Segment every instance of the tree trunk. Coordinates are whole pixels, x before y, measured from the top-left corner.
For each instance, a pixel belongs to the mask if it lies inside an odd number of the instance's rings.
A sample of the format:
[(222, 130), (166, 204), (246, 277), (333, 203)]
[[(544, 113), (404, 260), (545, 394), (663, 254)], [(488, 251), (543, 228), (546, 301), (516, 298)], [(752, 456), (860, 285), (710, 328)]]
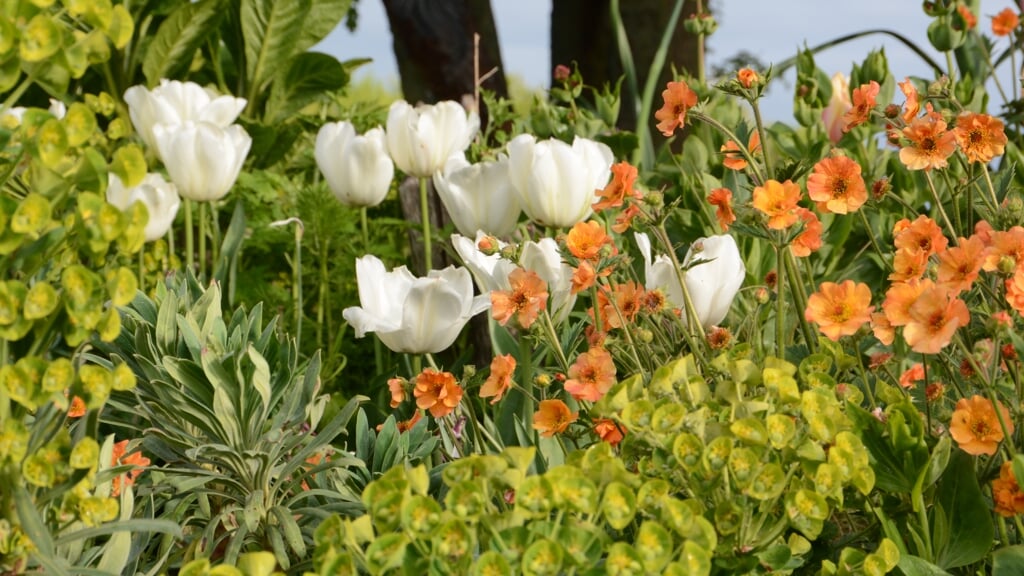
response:
[[(617, 82), (623, 72), (610, 13), (610, 0), (553, 0), (551, 27), (551, 67), (576, 61), (586, 84), (597, 87)], [(622, 0), (620, 4), (620, 12), (630, 45), (638, 78), (638, 89), (642, 90), (647, 80), (649, 69), (674, 6), (674, 0)], [(686, 32), (682, 24), (685, 19), (696, 11), (696, 0), (686, 0), (677, 26), (671, 41), (665, 66), (659, 73), (659, 86), (664, 86), (672, 77), (672, 67), (697, 75), (697, 37)], [(634, 131), (637, 125), (636, 102), (624, 89), (618, 127)], [(654, 138), (661, 138), (652, 117), (648, 119)], [(704, 0), (705, 10), (711, 0)], [(654, 109), (660, 107), (656, 99)]]

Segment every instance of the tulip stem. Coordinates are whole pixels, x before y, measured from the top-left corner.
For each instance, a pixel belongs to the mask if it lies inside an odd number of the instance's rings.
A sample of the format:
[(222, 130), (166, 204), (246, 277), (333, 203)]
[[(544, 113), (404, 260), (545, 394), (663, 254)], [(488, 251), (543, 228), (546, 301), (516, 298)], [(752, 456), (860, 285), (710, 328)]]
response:
[(208, 210), (207, 208), (208, 202), (201, 202), (199, 205), (199, 236), (198, 240), (199, 260), (199, 277), (205, 281), (207, 267), (206, 262), (207, 240), (207, 226)]
[(293, 265), (293, 293), (295, 317), (295, 335), (296, 349), (301, 355), (301, 344), (303, 312), (302, 269), (302, 260), (301, 243), (304, 231), (304, 227), (301, 220), (296, 219), (295, 238)]
[[(690, 334), (697, 333), (702, 341), (706, 338), (705, 333), (685, 280), (685, 274), (676, 254), (663, 222), (653, 229), (658, 233), (658, 237), (664, 246), (669, 257), (672, 262), (683, 295), (684, 303), (684, 307), (687, 317), (687, 332)], [(692, 350), (694, 348), (694, 343), (690, 342)]]
[[(519, 338), (519, 349), (518, 374), (519, 384), (522, 390), (522, 406), (521, 421), (525, 424), (532, 422), (535, 406), (534, 391), (534, 370), (532, 354), (532, 348), (528, 338), (524, 335)], [(534, 441), (537, 436), (533, 436)]]
[(419, 182), (420, 186), (420, 203), (422, 227), (424, 258), (424, 276), (432, 269), (431, 229), (430, 222), (428, 196), (428, 185), (426, 177), (421, 177)]
[[(363, 247), (364, 253), (370, 253), (370, 241), (367, 210), (367, 207), (364, 206), (360, 208), (360, 217)], [(378, 339), (374, 339), (374, 354), (376, 374), (383, 374), (383, 350), (381, 341)], [(326, 268), (324, 268), (323, 274), (324, 280), (326, 284)], [(327, 259), (325, 254), (324, 259)]]
[(186, 198), (184, 201), (185, 206), (186, 258), (186, 262), (187, 270), (194, 273), (194, 257), (193, 253), (194, 245), (194, 237), (192, 213), (192, 200)]

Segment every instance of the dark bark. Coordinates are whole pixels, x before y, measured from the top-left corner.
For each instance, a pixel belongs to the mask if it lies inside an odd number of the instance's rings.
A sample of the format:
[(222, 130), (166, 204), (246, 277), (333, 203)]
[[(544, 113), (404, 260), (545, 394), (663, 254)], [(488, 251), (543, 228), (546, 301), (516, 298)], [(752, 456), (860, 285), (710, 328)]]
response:
[[(610, 14), (610, 0), (553, 0), (551, 27), (551, 68), (559, 64), (577, 63), (585, 83), (597, 87), (617, 82), (623, 73)], [(621, 16), (628, 38), (638, 76), (638, 89), (642, 90), (647, 78), (649, 69), (661, 39), (665, 25), (675, 4), (675, 0), (621, 0), (620, 5)], [(687, 0), (672, 38), (665, 66), (659, 73), (659, 86), (664, 86), (672, 77), (672, 67), (697, 75), (697, 39), (683, 29), (683, 20), (696, 11), (696, 0)], [(632, 130), (636, 129), (635, 104), (625, 90), (618, 125), (624, 129)], [(653, 135), (660, 138), (652, 116), (649, 120)], [(710, 1), (704, 0), (705, 9)], [(654, 109), (658, 107), (657, 96)]]

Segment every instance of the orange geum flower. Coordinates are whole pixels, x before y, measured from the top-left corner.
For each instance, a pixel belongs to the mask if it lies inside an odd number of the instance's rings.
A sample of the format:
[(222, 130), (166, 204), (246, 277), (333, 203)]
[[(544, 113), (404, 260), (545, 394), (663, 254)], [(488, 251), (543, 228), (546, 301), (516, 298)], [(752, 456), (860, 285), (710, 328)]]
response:
[(1008, 36), (1017, 28), (1020, 22), (1018, 14), (1011, 9), (1007, 7), (996, 15), (992, 17), (992, 33), (996, 36)]
[(490, 373), (480, 390), (480, 397), (483, 398), (493, 397), (490, 403), (494, 404), (499, 401), (507, 391), (513, 384), (512, 377), (516, 367), (516, 359), (510, 354), (506, 354), (493, 357), (490, 366)]
[(805, 316), (807, 320), (816, 324), (824, 335), (835, 342), (841, 337), (855, 334), (861, 326), (870, 321), (873, 308), (870, 304), (871, 298), (871, 290), (867, 284), (856, 283), (852, 280), (846, 280), (840, 284), (829, 282), (823, 282), (816, 293), (809, 296)]
[(966, 30), (971, 30), (975, 28), (977, 24), (977, 19), (969, 7), (963, 4), (959, 4), (957, 7), (957, 11), (963, 19), (965, 24)]
[(894, 246), (899, 250), (910, 252), (922, 252), (929, 256), (945, 250), (948, 244), (948, 239), (943, 235), (942, 230), (934, 220), (926, 216), (921, 215), (912, 222), (906, 219), (899, 221), (894, 227)]
[(794, 238), (790, 246), (794, 256), (799, 257), (807, 257), (813, 252), (818, 250), (822, 244), (821, 234), (823, 230), (823, 226), (817, 216), (810, 210), (797, 206), (796, 211), (804, 226), (803, 231)]
[(913, 388), (918, 381), (924, 380), (925, 375), (924, 367), (922, 363), (916, 363), (902, 374), (899, 379), (899, 383), (902, 388)]
[(580, 354), (576, 361), (569, 369), (568, 377), (563, 388), (576, 399), (597, 402), (605, 395), (616, 382), (616, 369), (610, 353), (603, 348), (592, 348), (586, 352)]
[(1024, 268), (1018, 268), (1013, 275), (1005, 280), (1006, 299), (1011, 308), (1015, 310), (1020, 314), (1024, 315)]
[(114, 444), (112, 452), (111, 465), (116, 466), (131, 465), (136, 467), (136, 468), (124, 474), (117, 476), (112, 480), (110, 493), (112, 497), (117, 497), (121, 494), (122, 486), (129, 486), (133, 485), (138, 476), (142, 473), (145, 467), (151, 464), (150, 460), (142, 455), (141, 451), (136, 451), (126, 456), (125, 455), (129, 441), (126, 439)]
[[(996, 453), (999, 444), (1004, 438), (1004, 433), (994, 406), (989, 399), (975, 394), (970, 398), (961, 398), (957, 403), (948, 428), (951, 436), (966, 453), (973, 455), (992, 455)], [(999, 402), (999, 411), (1006, 426), (1008, 433), (1012, 434), (1014, 430), (1014, 425), (1007, 408)]]
[(967, 239), (961, 238), (958, 246), (951, 247), (938, 254), (938, 266), (936, 270), (936, 284), (950, 289), (954, 294), (971, 289), (973, 282), (978, 278), (984, 258), (985, 246), (979, 237), (973, 236)]
[(594, 427), (594, 431), (601, 440), (608, 443), (612, 446), (617, 446), (623, 440), (626, 429), (622, 424), (618, 423), (613, 420), (605, 418), (597, 418), (593, 420)]
[(516, 268), (508, 277), (511, 289), (507, 291), (491, 291), (492, 311), (492, 317), (504, 327), (514, 316), (520, 327), (528, 329), (536, 320), (541, 310), (546, 307), (548, 297), (547, 284), (533, 271), (529, 271), (522, 268)]
[(749, 68), (742, 68), (737, 73), (737, 81), (745, 88), (750, 89), (758, 80), (758, 74), (753, 70)]
[(634, 204), (631, 203), (626, 209), (620, 212), (611, 228), (615, 232), (621, 234), (630, 228), (634, 219), (641, 214), (640, 208)]
[(644, 296), (645, 291), (643, 286), (633, 281), (616, 284), (611, 294), (613, 298), (609, 298), (607, 288), (599, 290), (597, 301), (604, 329), (621, 328), (626, 324), (632, 322), (643, 306)]
[[(727, 168), (733, 170), (742, 170), (746, 168), (748, 163), (744, 156), (743, 156), (737, 143), (732, 140), (728, 140), (720, 149), (724, 156), (723, 161), (723, 165)], [(747, 146), (748, 153), (753, 156), (760, 150), (760, 138), (758, 130), (753, 130), (750, 135)]]
[(1012, 461), (1006, 461), (1001, 465), (999, 477), (992, 482), (992, 494), (995, 513), (996, 512), (1005, 517), (1009, 517), (1024, 513), (1024, 491), (1021, 490), (1013, 471)]
[(604, 189), (594, 194), (602, 199), (592, 206), (594, 211), (601, 211), (609, 208), (622, 206), (626, 197), (640, 198), (640, 193), (633, 188), (638, 175), (637, 168), (624, 161), (611, 166), (612, 177)]
[(909, 309), (923, 292), (935, 286), (931, 279), (913, 280), (906, 282), (900, 282), (892, 284), (886, 293), (886, 297), (882, 305), (883, 310), (890, 326), (905, 326), (911, 319)]
[(662, 108), (655, 113), (655, 117), (659, 122), (657, 126), (664, 136), (669, 137), (678, 129), (685, 125), (687, 111), (697, 104), (697, 96), (684, 81), (670, 81), (662, 94), (664, 103)]
[[(984, 228), (979, 233), (977, 225), (975, 235), (981, 237), (983, 242), (988, 238), (982, 269), (990, 272), (999, 270), (1010, 271), (1016, 270), (1024, 260), (1024, 227), (1015, 226), (1005, 231), (992, 231)], [(1000, 262), (1005, 262), (1001, 267)]]
[(780, 183), (774, 180), (769, 180), (762, 186), (756, 187), (753, 192), (753, 207), (768, 216), (768, 228), (779, 230), (788, 228), (800, 220), (795, 210), (801, 195), (800, 187), (790, 180)]
[(597, 277), (596, 271), (588, 261), (585, 260), (580, 262), (579, 266), (574, 269), (571, 281), (571, 293), (575, 294), (588, 289), (595, 285)]
[(873, 334), (879, 342), (886, 346), (891, 345), (895, 338), (895, 329), (890, 322), (884, 312), (875, 312), (871, 314), (871, 327)]
[(396, 408), (406, 399), (406, 389), (405, 389), (407, 382), (405, 378), (397, 377), (395, 378), (390, 378), (387, 382), (391, 396), (390, 404), (389, 404), (392, 409)]
[(926, 270), (929, 256), (926, 252), (920, 251), (898, 250), (895, 253), (893, 263), (893, 271), (887, 278), (894, 282), (907, 282), (912, 280), (919, 279), (923, 276)]
[(910, 318), (904, 328), (903, 334), (904, 338), (913, 351), (926, 354), (937, 354), (950, 343), (957, 328), (968, 325), (970, 318), (970, 314), (965, 303), (950, 292), (946, 287), (932, 286), (921, 293), (908, 310)]
[(81, 418), (86, 412), (86, 405), (83, 399), (78, 396), (73, 396), (67, 414), (67, 418)]
[(820, 210), (838, 214), (847, 214), (860, 208), (867, 201), (867, 189), (861, 173), (861, 166), (851, 158), (844, 156), (833, 156), (822, 160), (814, 166), (814, 172), (808, 177), (807, 188), (810, 199), (816, 202)]
[(415, 377), (413, 394), (416, 399), (417, 408), (427, 410), (436, 418), (441, 418), (451, 413), (461, 400), (464, 391), (450, 372), (440, 372), (428, 367)]
[(964, 112), (959, 115), (956, 127), (952, 130), (956, 140), (969, 162), (988, 163), (994, 158), (1003, 154), (1007, 140), (1002, 121), (987, 114), (980, 114), (972, 112)]
[(728, 231), (730, 225), (736, 220), (736, 216), (733, 210), (732, 199), (733, 196), (732, 191), (727, 188), (715, 188), (709, 195), (707, 199), (710, 204), (716, 206), (716, 218), (723, 232)]
[(910, 81), (909, 77), (905, 77), (903, 82), (897, 84), (905, 96), (904, 111), (902, 115), (904, 122), (909, 123), (915, 119), (920, 110), (920, 106), (918, 93), (914, 84)]
[(872, 80), (869, 84), (864, 84), (853, 90), (852, 97), (852, 106), (843, 117), (843, 133), (847, 132), (851, 129), (869, 120), (871, 110), (876, 106), (876, 99), (880, 90), (880, 86), (876, 81)]
[(613, 240), (604, 230), (599, 222), (592, 220), (585, 222), (579, 222), (572, 227), (566, 237), (566, 243), (569, 250), (576, 258), (583, 260), (599, 260), (603, 246), (607, 244), (613, 245)]
[(533, 418), (533, 428), (541, 432), (540, 436), (550, 438), (565, 431), (569, 425), (577, 420), (578, 416), (578, 412), (570, 412), (569, 408), (563, 401), (555, 399), (541, 400)]
[(948, 163), (947, 159), (952, 155), (956, 148), (956, 137), (952, 131), (948, 131), (946, 122), (932, 114), (915, 119), (902, 130), (902, 134), (910, 143), (902, 147), (899, 154), (900, 161), (910, 170), (928, 170), (945, 168)]

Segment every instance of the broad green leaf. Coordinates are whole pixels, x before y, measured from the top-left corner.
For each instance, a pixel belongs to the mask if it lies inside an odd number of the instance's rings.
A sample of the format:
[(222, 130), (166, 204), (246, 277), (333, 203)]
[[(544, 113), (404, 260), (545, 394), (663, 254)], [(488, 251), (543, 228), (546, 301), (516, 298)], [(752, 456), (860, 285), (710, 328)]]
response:
[(273, 84), (265, 116), (271, 124), (283, 122), (303, 108), (329, 92), (339, 90), (348, 84), (349, 76), (342, 65), (334, 56), (313, 52), (308, 52), (297, 55), (289, 61), (287, 66), (278, 73)]
[(992, 576), (1017, 576), (1024, 573), (1024, 545), (1017, 545), (1004, 547), (997, 550), (992, 554)]
[[(951, 576), (948, 572), (919, 557), (906, 554), (901, 554), (899, 562), (897, 564), (897, 569), (905, 576)], [(1015, 575), (1021, 572), (1011, 572)]]
[(147, 50), (143, 63), (143, 72), (149, 84), (156, 85), (160, 79), (178, 77), (187, 70), (192, 61), (194, 52), (216, 27), (225, 13), (226, 0), (203, 0), (196, 3), (186, 3), (177, 8), (160, 26)]
[(337, 27), (340, 22), (346, 15), (353, 0), (313, 0), (302, 26), (302, 31), (295, 47), (295, 52), (303, 52), (317, 44)]
[(973, 464), (973, 458), (962, 451), (956, 451), (940, 481), (937, 493), (938, 503), (948, 516), (948, 541), (943, 545), (936, 541), (935, 563), (945, 569), (968, 565), (983, 558), (992, 546), (994, 539), (994, 530), (989, 506), (980, 489)]
[(264, 89), (265, 85), (290, 58), (297, 53), (296, 47), (303, 28), (303, 24), (310, 11), (312, 0), (294, 0), (286, 2), (271, 0), (242, 0), (241, 21), (244, 39), (246, 72), (250, 88), (250, 95), (255, 96)]

